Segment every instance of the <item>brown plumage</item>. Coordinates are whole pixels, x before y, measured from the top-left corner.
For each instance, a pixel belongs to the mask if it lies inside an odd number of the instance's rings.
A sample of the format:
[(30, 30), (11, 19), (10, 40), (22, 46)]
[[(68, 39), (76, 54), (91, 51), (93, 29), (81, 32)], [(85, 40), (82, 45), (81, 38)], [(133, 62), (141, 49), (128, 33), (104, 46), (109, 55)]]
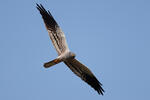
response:
[(91, 71), (84, 65), (77, 60), (75, 58), (75, 54), (71, 52), (70, 51), (67, 45), (67, 44), (64, 33), (62, 31), (53, 17), (50, 12), (45, 10), (45, 8), (40, 4), (39, 6), (37, 3), (37, 8), (42, 16), (43, 19), (45, 24), (46, 28), (48, 31), (50, 38), (51, 39), (54, 46), (58, 54), (58, 57), (55, 59), (51, 61), (44, 64), (44, 67), (47, 68), (51, 67), (52, 66), (61, 62), (64, 62), (71, 70), (73, 72), (78, 76), (84, 81), (97, 91), (99, 94), (103, 95), (104, 89), (103, 91), (102, 85), (97, 79)]

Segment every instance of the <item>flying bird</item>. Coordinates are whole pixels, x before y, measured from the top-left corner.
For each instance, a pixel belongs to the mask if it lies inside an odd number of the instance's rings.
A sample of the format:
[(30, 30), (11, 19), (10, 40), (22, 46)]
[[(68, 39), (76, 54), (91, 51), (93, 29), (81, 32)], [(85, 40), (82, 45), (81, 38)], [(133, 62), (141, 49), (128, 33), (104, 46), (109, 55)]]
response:
[(44, 64), (45, 69), (46, 68), (49, 68), (54, 65), (59, 64), (57, 63), (64, 62), (70, 69), (70, 70), (78, 76), (84, 81), (97, 91), (99, 94), (103, 95), (104, 89), (103, 91), (102, 85), (94, 75), (86, 66), (81, 63), (76, 59), (75, 58), (75, 53), (71, 52), (68, 47), (65, 36), (63, 32), (55, 20), (50, 12), (51, 11), (46, 11), (44, 7), (40, 4), (37, 4), (37, 8), (42, 16), (42, 17), (44, 21), (44, 23), (49, 34), (51, 40), (58, 54), (58, 57), (55, 59), (51, 61)]

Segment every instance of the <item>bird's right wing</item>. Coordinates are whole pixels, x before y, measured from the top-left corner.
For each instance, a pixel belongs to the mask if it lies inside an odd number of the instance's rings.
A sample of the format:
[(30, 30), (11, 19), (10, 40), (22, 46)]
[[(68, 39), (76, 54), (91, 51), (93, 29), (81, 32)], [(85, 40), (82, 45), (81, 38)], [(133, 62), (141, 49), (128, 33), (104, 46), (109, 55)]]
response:
[(73, 72), (78, 76), (84, 81), (87, 83), (98, 92), (98, 93), (103, 95), (104, 90), (103, 89), (101, 86), (103, 85), (97, 80), (97, 79), (94, 75), (85, 65), (81, 64), (78, 60), (74, 59), (70, 59), (66, 61), (63, 62), (73, 71), (71, 72)]
[(46, 11), (44, 7), (40, 4), (39, 6), (37, 3), (37, 8), (40, 12), (40, 14), (41, 14), (44, 21), (46, 27), (48, 31), (50, 38), (51, 39), (54, 46), (58, 54), (59, 55), (60, 55), (66, 51), (67, 50), (69, 50), (69, 48), (68, 48), (64, 33), (62, 31), (57, 23), (49, 11)]

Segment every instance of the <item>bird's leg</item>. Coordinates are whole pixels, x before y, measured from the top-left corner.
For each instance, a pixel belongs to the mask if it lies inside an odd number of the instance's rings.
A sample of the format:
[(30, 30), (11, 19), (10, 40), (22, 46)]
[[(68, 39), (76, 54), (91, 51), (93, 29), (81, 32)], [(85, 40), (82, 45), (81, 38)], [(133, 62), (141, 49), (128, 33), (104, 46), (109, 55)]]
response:
[(44, 63), (44, 67), (47, 68), (51, 67), (52, 66), (61, 62), (61, 61), (63, 61), (58, 58), (55, 59), (46, 63)]

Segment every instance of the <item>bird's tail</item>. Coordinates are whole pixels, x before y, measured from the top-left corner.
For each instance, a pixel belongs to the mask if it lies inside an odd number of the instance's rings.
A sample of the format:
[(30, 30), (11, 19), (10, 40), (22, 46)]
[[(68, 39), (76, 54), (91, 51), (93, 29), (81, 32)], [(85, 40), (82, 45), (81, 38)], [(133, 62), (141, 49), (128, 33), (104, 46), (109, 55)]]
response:
[(44, 63), (44, 67), (46, 68), (50, 68), (52, 66), (61, 62), (63, 60), (61, 60), (57, 58), (53, 60), (46, 63)]

